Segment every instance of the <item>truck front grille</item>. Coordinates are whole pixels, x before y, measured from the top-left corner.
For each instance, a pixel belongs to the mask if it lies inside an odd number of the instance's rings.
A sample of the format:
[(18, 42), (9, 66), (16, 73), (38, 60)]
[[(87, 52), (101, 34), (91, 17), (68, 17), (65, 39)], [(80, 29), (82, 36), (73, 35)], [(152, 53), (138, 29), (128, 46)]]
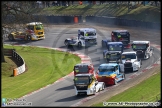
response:
[(129, 63), (124, 63), (124, 67), (132, 67), (132, 63), (131, 62)]
[(87, 90), (88, 86), (76, 86), (77, 90)]

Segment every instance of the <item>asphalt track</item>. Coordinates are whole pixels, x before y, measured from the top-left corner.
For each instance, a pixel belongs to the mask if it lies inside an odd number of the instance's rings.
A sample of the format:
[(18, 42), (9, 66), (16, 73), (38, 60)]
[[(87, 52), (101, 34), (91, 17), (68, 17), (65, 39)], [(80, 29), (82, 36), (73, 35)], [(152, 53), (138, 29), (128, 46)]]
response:
[[(35, 106), (71, 106), (85, 99), (87, 97), (85, 96), (76, 97), (75, 95), (75, 92), (72, 79), (73, 79), (73, 75), (65, 78), (65, 80), (60, 81), (45, 88), (31, 94), (24, 97), (27, 101), (28, 102), (32, 102), (32, 105)], [(64, 45), (64, 39), (73, 36), (77, 36), (77, 32), (78, 28), (87, 27), (86, 25), (81, 25), (83, 26), (78, 26), (75, 28), (71, 28), (70, 26), (54, 27), (56, 26), (50, 27), (49, 26), (46, 30), (46, 36), (45, 40), (36, 41), (27, 43), (22, 41), (23, 42), (10, 42), (6, 40), (5, 43), (10, 44), (28, 45), (39, 46), (49, 47), (58, 48), (62, 48), (67, 49)], [(104, 50), (101, 46), (101, 40), (106, 38), (109, 39), (110, 39), (110, 37), (111, 31), (96, 28), (97, 30), (98, 40), (98, 44), (95, 46), (90, 47), (85, 49), (86, 48), (79, 49), (76, 47), (68, 48), (68, 50), (80, 52), (91, 57), (93, 65), (94, 65), (95, 69), (97, 69), (100, 64), (105, 62), (104, 61), (102, 55), (102, 51)], [(158, 49), (154, 48), (154, 53), (152, 57), (148, 60), (143, 60), (142, 62), (142, 66), (139, 71), (137, 71), (139, 72), (151, 65), (158, 60), (159, 57), (160, 59), (160, 52)], [(130, 72), (132, 73), (126, 73), (126, 78), (130, 77), (132, 74), (137, 73), (137, 72)], [(130, 39), (133, 40), (138, 40), (139, 38), (134, 37)], [(141, 37), (143, 35), (146, 35), (142, 33), (147, 33), (144, 31), (140, 33)], [(123, 51), (129, 51), (132, 49), (127, 49)], [(139, 32), (139, 31), (135, 29), (134, 32)], [(119, 27), (115, 29), (124, 29)], [(95, 28), (95, 25), (91, 26)], [(92, 98), (94, 97), (92, 96), (91, 96)], [(59, 73), (62, 74), (64, 73)], [(121, 83), (120, 81), (119, 84)]]

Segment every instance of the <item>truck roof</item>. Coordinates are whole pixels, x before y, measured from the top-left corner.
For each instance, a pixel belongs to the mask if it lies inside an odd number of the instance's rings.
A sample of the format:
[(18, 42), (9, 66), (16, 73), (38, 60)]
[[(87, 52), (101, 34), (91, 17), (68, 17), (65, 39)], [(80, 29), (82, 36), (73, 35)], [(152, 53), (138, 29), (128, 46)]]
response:
[(108, 44), (112, 44), (117, 45), (117, 44), (122, 45), (124, 44), (121, 42), (108, 42)]
[(96, 29), (92, 28), (82, 28), (78, 30), (82, 31), (96, 31)]
[(128, 32), (128, 30), (114, 30), (111, 32)]
[(27, 25), (31, 25), (42, 24), (41, 22), (30, 22), (32, 23), (27, 23)]
[(119, 64), (116, 63), (104, 63), (99, 66), (115, 66)]
[(135, 51), (132, 51), (128, 52), (124, 52), (121, 54), (136, 54), (136, 52)]
[(82, 65), (82, 66), (86, 65), (90, 65), (92, 63), (79, 63), (74, 66), (78, 66)]
[(147, 44), (151, 42), (149, 41), (134, 41), (131, 43), (136, 44)]
[(86, 74), (77, 74), (74, 76), (91, 76), (93, 74), (88, 73)]

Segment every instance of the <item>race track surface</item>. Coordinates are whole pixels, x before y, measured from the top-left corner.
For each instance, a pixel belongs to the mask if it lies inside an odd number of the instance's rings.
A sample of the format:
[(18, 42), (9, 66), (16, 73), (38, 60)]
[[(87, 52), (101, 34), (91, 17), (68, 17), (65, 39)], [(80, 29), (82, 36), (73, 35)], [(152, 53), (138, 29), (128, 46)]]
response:
[[(26, 44), (24, 45), (42, 46), (47, 47), (60, 48), (67, 49), (64, 44), (64, 39), (73, 36), (77, 36), (77, 32), (79, 28), (90, 27), (97, 29), (98, 41), (98, 45), (87, 48), (78, 49), (77, 47), (68, 48), (68, 50), (80, 52), (91, 57), (94, 66), (96, 70), (100, 64), (105, 62), (104, 61), (102, 55), (102, 51), (105, 49), (101, 47), (101, 40), (104, 39), (110, 39), (110, 35), (112, 30), (119, 29), (126, 29), (130, 32), (131, 36), (131, 41), (134, 40), (147, 40), (151, 41), (151, 43), (158, 45), (160, 45), (160, 31), (154, 30), (150, 30), (137, 28), (121, 27), (117, 27), (113, 26), (111, 27), (92, 24), (88, 25), (89, 24), (77, 24), (73, 25), (58, 25), (48, 26), (46, 29), (46, 36), (45, 40), (41, 40), (27, 43), (22, 41), (19, 41), (11, 42), (6, 39), (3, 43), (12, 44), (17, 44), (21, 45)], [(32, 102), (33, 107), (34, 106), (70, 106), (74, 105), (88, 97), (86, 96), (75, 97), (75, 91), (73, 85), (73, 75), (67, 77), (63, 80), (53, 84), (45, 88), (31, 94), (27, 95), (24, 97), (27, 101), (28, 102)], [(136, 72), (126, 73), (126, 79), (131, 77), (130, 76), (132, 75), (139, 72), (156, 62), (160, 57), (160, 52), (158, 49), (154, 48), (154, 53), (152, 57), (148, 60), (143, 60), (142, 62), (142, 66), (138, 72)], [(131, 51), (131, 49), (127, 49), (123, 51)], [(127, 83), (123, 81), (118, 83), (122, 83)], [(90, 96), (91, 99), (95, 96)], [(112, 86), (108, 87), (106, 88), (111, 88)]]

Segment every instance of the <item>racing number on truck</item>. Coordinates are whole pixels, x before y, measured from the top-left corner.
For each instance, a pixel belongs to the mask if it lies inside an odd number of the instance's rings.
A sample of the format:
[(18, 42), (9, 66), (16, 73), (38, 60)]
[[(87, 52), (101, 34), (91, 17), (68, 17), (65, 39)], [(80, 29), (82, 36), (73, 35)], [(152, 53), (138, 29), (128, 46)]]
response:
[(133, 49), (137, 48), (135, 47), (137, 46), (133, 45)]

